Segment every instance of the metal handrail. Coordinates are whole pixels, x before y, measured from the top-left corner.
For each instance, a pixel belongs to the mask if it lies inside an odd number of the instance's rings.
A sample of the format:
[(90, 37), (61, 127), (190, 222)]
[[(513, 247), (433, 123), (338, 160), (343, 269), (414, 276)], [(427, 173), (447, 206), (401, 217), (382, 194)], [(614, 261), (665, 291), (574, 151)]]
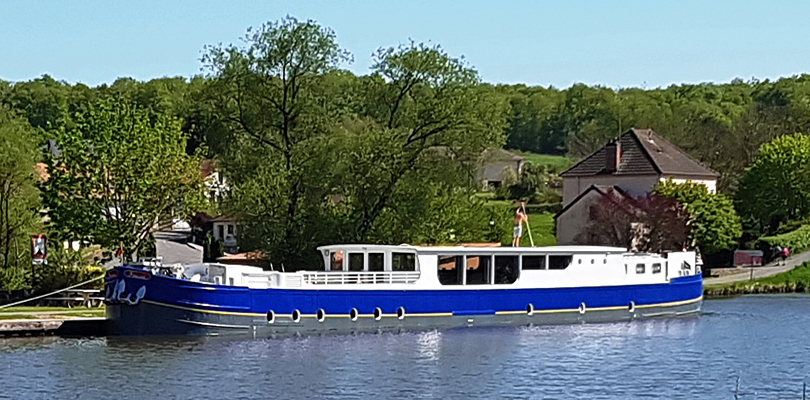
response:
[(302, 273), (304, 282), (308, 284), (319, 285), (335, 285), (358, 284), (412, 284), (416, 282), (421, 275), (419, 271), (347, 271), (307, 271)]

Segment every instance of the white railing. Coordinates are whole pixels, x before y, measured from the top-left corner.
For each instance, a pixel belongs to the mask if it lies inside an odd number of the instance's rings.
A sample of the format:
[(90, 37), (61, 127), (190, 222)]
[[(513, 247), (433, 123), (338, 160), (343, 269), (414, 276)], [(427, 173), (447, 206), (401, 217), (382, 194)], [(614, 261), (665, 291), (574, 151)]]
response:
[(328, 272), (320, 271), (306, 271), (301, 274), (303, 274), (304, 282), (308, 284), (319, 285), (334, 285), (357, 284), (413, 284), (420, 278), (420, 271), (396, 271), (374, 272), (352, 272), (332, 271)]

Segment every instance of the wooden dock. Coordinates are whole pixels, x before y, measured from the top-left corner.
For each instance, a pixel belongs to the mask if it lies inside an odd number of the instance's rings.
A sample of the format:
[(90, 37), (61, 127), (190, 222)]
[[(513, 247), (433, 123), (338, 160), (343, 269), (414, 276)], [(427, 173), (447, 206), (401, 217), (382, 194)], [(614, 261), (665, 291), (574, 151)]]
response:
[(0, 337), (50, 336), (78, 337), (97, 336), (105, 336), (108, 332), (108, 322), (106, 318), (100, 317), (86, 317), (84, 318), (54, 319), (28, 319), (0, 320)]

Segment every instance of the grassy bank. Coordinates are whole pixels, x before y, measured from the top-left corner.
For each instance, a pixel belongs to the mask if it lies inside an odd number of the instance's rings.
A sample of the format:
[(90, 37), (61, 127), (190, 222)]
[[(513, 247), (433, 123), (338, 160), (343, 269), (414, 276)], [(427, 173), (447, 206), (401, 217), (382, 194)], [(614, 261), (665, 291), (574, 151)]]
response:
[[(534, 242), (535, 246), (551, 246), (556, 245), (557, 242), (554, 233), (555, 222), (554, 218), (554, 214), (548, 213), (528, 213), (531, 232), (531, 236)], [(531, 246), (531, 241), (528, 236), (528, 229), (527, 230), (524, 225), (524, 235), (521, 241), (521, 246)]]
[(19, 307), (12, 307), (0, 309), (0, 320), (25, 319), (40, 319), (88, 317), (105, 317), (105, 308), (90, 308), (78, 307), (74, 308), (60, 307), (21, 306)]
[(540, 166), (546, 166), (547, 170), (554, 173), (559, 173), (567, 169), (574, 164), (575, 160), (564, 156), (551, 155), (545, 154), (540, 154), (510, 150), (511, 151), (524, 157), (525, 161)]
[(810, 263), (805, 263), (793, 269), (773, 276), (747, 281), (736, 282), (718, 285), (709, 285), (704, 287), (704, 296), (708, 298), (717, 297), (723, 297), (750, 294), (785, 293), (810, 293)]

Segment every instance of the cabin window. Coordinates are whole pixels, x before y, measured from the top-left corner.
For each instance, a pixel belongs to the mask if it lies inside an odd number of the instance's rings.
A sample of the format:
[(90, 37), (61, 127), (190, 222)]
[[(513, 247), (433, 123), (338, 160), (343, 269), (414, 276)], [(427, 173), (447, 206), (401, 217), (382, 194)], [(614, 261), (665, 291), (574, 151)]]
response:
[(645, 264), (641, 263), (637, 263), (639, 264), (636, 264), (636, 273), (639, 274), (644, 274), (645, 272)]
[(511, 284), (515, 282), (519, 276), (518, 261), (518, 256), (495, 256), (494, 281), (495, 284)]
[(330, 257), (330, 271), (342, 271), (343, 269), (344, 254), (343, 251), (332, 251)]
[(652, 264), (652, 273), (655, 274), (660, 273), (662, 269), (661, 264), (659, 263), (656, 263)]
[(384, 271), (384, 253), (368, 253), (368, 271)]
[(563, 270), (567, 268), (572, 262), (573, 256), (569, 255), (550, 255), (548, 263), (548, 269), (553, 270)]
[(392, 255), (392, 271), (416, 271), (415, 255), (412, 253), (398, 253), (394, 252)]
[(348, 257), (349, 265), (349, 271), (364, 271), (364, 253), (349, 253)]
[(522, 256), (522, 270), (542, 270), (546, 269), (545, 264), (546, 266), (546, 258), (545, 254), (540, 256)]
[(470, 285), (481, 284), (491, 284), (491, 256), (468, 256), (467, 261), (466, 284)]
[(438, 276), (439, 280), (442, 285), (461, 285), (463, 282), (463, 256), (438, 256)]

